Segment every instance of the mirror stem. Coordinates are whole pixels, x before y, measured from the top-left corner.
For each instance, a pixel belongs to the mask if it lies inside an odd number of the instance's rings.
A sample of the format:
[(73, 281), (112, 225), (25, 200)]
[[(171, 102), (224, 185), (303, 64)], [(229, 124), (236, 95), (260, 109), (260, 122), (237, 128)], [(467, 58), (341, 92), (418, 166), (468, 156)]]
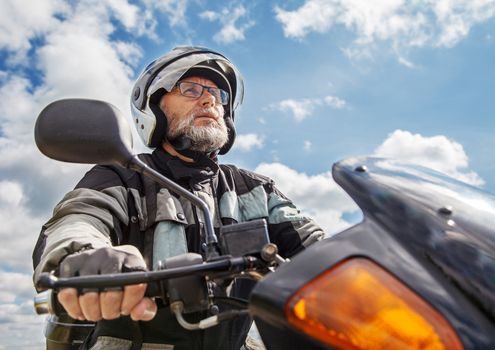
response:
[(206, 203), (201, 199), (192, 193), (188, 191), (150, 167), (139, 159), (137, 155), (134, 155), (129, 161), (126, 167), (139, 172), (155, 181), (176, 194), (184, 197), (190, 201), (202, 211), (204, 215), (206, 235), (206, 240), (207, 250), (206, 252), (207, 260), (218, 256), (217, 246), (218, 242), (213, 226), (209, 209)]

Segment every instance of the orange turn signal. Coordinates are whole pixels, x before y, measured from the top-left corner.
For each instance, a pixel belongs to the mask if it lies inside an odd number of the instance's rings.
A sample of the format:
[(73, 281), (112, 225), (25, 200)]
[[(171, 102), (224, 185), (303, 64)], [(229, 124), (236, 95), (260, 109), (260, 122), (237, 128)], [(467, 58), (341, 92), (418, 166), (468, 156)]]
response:
[(312, 280), (291, 297), (285, 307), (285, 313), (289, 323), (295, 328), (327, 345), (340, 349), (381, 349), (462, 350), (463, 346), (454, 330), (441, 314), (395, 277), (375, 263), (365, 258), (355, 258), (344, 261)]

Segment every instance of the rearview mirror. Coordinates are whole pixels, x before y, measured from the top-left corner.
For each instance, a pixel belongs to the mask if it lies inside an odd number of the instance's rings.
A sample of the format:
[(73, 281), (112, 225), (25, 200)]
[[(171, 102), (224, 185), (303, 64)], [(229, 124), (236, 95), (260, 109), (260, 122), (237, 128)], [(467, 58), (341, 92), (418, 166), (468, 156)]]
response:
[(66, 99), (53, 102), (43, 109), (37, 119), (35, 127), (35, 139), (37, 146), (43, 154), (53, 159), (66, 162), (109, 165), (117, 163), (125, 167), (132, 157), (132, 134), (129, 124), (115, 106), (103, 101), (84, 99)]

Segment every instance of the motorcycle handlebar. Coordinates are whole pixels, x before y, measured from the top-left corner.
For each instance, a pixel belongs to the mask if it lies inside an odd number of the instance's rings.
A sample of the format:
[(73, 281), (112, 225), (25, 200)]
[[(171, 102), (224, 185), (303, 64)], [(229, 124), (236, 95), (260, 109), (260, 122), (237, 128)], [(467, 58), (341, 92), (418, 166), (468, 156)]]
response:
[[(208, 275), (214, 277), (218, 274), (233, 274), (258, 268), (265, 265), (260, 259), (250, 256), (245, 257), (224, 258), (199, 264), (178, 267), (155, 271), (132, 272), (100, 275), (93, 275), (63, 278), (59, 278), (51, 273), (42, 273), (39, 278), (36, 284), (38, 289), (48, 289), (57, 290), (62, 288), (93, 289), (102, 289), (142, 283), (148, 283), (146, 295), (150, 297), (156, 297), (161, 296), (161, 291), (160, 284), (155, 282), (163, 281), (169, 279), (194, 275)], [(55, 307), (53, 300), (54, 295), (47, 290), (38, 294), (35, 298), (35, 309), (38, 314), (54, 313)]]
[(245, 257), (227, 258), (182, 267), (170, 268), (164, 270), (108, 274), (102, 275), (93, 275), (63, 278), (59, 278), (50, 273), (42, 273), (39, 278), (36, 285), (40, 289), (81, 288), (106, 288), (136, 284), (153, 282), (191, 275), (205, 275), (209, 274), (230, 272), (234, 273), (255, 268), (260, 266), (261, 262), (258, 258), (249, 256)]

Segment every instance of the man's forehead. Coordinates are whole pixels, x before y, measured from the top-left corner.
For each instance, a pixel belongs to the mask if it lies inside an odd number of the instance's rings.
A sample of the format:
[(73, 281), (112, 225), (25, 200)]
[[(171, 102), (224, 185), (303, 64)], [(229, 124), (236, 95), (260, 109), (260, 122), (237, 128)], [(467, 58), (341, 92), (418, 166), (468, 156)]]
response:
[(199, 83), (203, 85), (209, 86), (218, 87), (216, 83), (215, 83), (211, 80), (207, 78), (199, 76), (193, 76), (182, 79), (180, 79), (179, 82), (187, 81), (192, 82)]

